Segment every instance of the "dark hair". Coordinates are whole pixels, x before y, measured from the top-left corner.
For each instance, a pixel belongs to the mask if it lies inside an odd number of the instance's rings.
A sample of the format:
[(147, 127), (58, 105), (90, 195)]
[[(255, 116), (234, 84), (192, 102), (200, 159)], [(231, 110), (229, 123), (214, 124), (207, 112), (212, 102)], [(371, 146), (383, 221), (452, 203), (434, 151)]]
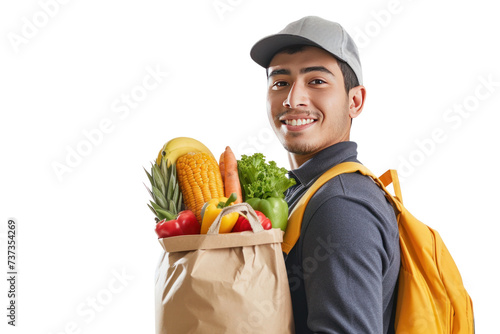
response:
[[(343, 75), (345, 91), (346, 91), (347, 95), (351, 89), (357, 86), (359, 86), (359, 82), (354, 72), (350, 66), (344, 61), (340, 59), (332, 54), (332, 55), (337, 61), (341, 71)], [(309, 45), (294, 45), (292, 46), (288, 46), (284, 48), (277, 51), (276, 54), (284, 52), (288, 54), (294, 54), (303, 51), (304, 47)]]

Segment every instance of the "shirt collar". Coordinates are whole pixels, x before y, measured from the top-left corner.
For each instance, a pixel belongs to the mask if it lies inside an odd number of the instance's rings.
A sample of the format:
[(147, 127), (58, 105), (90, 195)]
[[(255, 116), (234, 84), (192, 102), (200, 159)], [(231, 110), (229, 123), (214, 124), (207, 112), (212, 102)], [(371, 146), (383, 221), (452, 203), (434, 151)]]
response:
[(322, 150), (298, 168), (289, 172), (290, 177), (294, 178), (306, 187), (308, 187), (321, 175), (333, 166), (345, 161), (357, 161), (357, 143), (350, 141), (346, 141), (337, 143)]

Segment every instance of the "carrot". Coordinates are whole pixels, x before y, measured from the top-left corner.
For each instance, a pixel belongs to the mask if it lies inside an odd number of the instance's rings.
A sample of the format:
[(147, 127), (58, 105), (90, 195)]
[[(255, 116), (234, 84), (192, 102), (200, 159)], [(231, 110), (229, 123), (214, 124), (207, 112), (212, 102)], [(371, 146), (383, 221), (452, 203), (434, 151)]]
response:
[(237, 161), (234, 154), (228, 145), (224, 153), (225, 177), (224, 187), (225, 189), (225, 197), (229, 197), (232, 193), (236, 193), (237, 197), (236, 201), (234, 203), (242, 203), (242, 193), (238, 173), (237, 165)]
[(225, 152), (223, 152), (220, 157), (219, 162), (219, 167), (222, 178), (223, 184), (225, 181), (225, 165), (224, 158)]

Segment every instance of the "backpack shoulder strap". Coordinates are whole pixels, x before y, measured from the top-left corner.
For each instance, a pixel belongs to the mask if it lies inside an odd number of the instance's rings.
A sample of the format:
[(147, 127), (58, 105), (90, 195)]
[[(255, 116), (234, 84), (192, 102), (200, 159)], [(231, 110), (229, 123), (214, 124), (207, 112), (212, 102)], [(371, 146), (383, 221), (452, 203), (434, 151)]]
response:
[(304, 213), (309, 201), (319, 188), (331, 179), (341, 174), (359, 172), (364, 175), (372, 177), (375, 182), (385, 191), (392, 204), (397, 208), (401, 207), (396, 202), (400, 202), (401, 196), (399, 185), (399, 182), (394, 182), (394, 187), (396, 194), (396, 201), (393, 197), (387, 190), (385, 186), (396, 180), (392, 174), (392, 170), (387, 171), (379, 180), (370, 170), (360, 163), (354, 162), (344, 162), (333, 167), (321, 175), (304, 194), (289, 215), (288, 222), (282, 245), (282, 249), (284, 253), (288, 254), (296, 243), (300, 235), (301, 227)]

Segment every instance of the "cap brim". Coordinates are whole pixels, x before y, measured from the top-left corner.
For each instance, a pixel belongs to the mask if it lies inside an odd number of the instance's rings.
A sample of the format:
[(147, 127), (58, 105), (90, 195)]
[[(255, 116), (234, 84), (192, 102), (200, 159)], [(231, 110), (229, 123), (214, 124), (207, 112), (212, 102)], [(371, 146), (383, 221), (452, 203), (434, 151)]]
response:
[(258, 64), (265, 68), (267, 68), (275, 54), (279, 51), (287, 47), (298, 45), (302, 45), (315, 46), (321, 48), (321, 46), (314, 42), (306, 38), (300, 36), (288, 34), (276, 34), (264, 38), (257, 42), (252, 48), (250, 52), (251, 58)]

